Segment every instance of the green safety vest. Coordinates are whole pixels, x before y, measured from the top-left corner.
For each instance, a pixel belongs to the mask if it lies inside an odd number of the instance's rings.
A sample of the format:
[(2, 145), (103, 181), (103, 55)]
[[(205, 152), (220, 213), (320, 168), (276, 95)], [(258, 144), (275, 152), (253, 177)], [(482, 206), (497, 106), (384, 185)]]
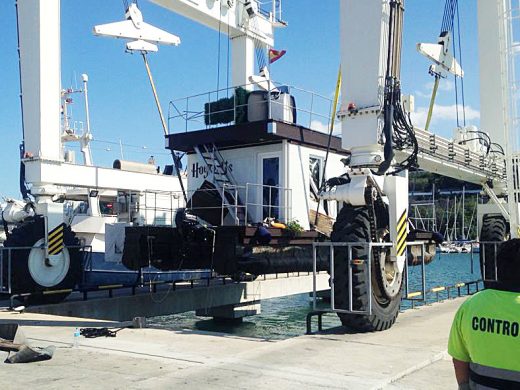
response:
[(470, 387), (475, 388), (520, 388), (520, 293), (490, 289), (486, 289), (474, 295), (461, 305), (455, 316), (449, 337), (448, 352), (455, 359), (470, 363)]

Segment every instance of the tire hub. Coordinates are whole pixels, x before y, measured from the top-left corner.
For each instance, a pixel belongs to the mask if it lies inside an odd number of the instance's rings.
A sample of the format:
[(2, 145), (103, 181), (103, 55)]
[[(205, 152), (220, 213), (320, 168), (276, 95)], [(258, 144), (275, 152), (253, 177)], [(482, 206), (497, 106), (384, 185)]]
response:
[(47, 258), (44, 247), (46, 241), (42, 238), (35, 243), (29, 254), (28, 263), (28, 269), (31, 276), (34, 281), (41, 286), (46, 287), (54, 287), (64, 280), (70, 268), (70, 256), (68, 251), (65, 247), (58, 255), (49, 255)]
[[(375, 283), (376, 298), (382, 302), (393, 299), (400, 293), (402, 282), (402, 272), (399, 271), (396, 261), (392, 261), (392, 257), (389, 248), (376, 248), (374, 252), (374, 272), (377, 283)], [(380, 196), (374, 188), (368, 187), (365, 195), (369, 209), (369, 213), (371, 217), (371, 233), (373, 242), (377, 242), (381, 243), (389, 241), (389, 234), (387, 224), (383, 215), (387, 216), (388, 213)], [(379, 222), (384, 226), (378, 226), (378, 217), (383, 220)]]
[(379, 283), (382, 287), (384, 295), (388, 298), (393, 298), (397, 296), (400, 291), (402, 282), (402, 272), (399, 271), (396, 261), (392, 261), (389, 251), (385, 250), (380, 252), (379, 257), (379, 269), (377, 275), (379, 279)]

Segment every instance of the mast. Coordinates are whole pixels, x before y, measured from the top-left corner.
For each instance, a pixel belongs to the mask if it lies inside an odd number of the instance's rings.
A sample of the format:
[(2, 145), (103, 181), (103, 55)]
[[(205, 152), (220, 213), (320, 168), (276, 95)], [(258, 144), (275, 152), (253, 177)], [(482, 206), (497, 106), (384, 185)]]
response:
[(463, 185), (462, 198), (462, 238), (464, 240), (466, 239), (465, 230), (465, 185)]
[(446, 209), (446, 226), (445, 230), (446, 236), (447, 241), (452, 241), (450, 240), (449, 229), (449, 197), (447, 198)]

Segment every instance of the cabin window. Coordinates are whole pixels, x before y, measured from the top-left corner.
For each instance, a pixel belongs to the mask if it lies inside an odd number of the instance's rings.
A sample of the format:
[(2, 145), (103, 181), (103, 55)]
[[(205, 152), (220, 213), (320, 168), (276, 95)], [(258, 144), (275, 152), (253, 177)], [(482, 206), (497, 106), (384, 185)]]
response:
[(310, 198), (318, 203), (318, 194), (321, 184), (323, 176), (323, 158), (318, 157), (314, 156), (310, 156), (309, 159), (310, 181)]
[(263, 219), (271, 217), (279, 219), (279, 209), (280, 205), (279, 200), (280, 171), (280, 157), (270, 157), (268, 158), (263, 158), (262, 162), (263, 190)]
[(100, 210), (102, 215), (115, 215), (117, 214), (115, 209), (114, 207), (114, 203), (111, 201), (101, 201), (99, 202)]

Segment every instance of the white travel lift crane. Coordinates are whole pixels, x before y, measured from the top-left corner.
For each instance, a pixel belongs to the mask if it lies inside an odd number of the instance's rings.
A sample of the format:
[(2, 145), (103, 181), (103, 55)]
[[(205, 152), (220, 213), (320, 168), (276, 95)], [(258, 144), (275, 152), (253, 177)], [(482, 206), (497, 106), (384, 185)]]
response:
[[(420, 233), (409, 235), (408, 218), (408, 169), (419, 167), (423, 170), (481, 185), (492, 201), (479, 209), (482, 229), (481, 238), (485, 241), (501, 241), (511, 232), (515, 236), (518, 224), (518, 208), (513, 194), (511, 150), (507, 149), (505, 157), (490, 153), (490, 141), (508, 147), (512, 113), (508, 111), (510, 97), (507, 47), (509, 38), (502, 33), (509, 28), (507, 1), (478, 1), (481, 57), (481, 84), (485, 86), (482, 102), (482, 122), (485, 134), (472, 127), (456, 128), (452, 141), (412, 126), (401, 97), (400, 74), (404, 0), (341, 0), (340, 5), (341, 66), (343, 78), (340, 110), (338, 114), (342, 124), (342, 148), (351, 152), (344, 174), (328, 181), (328, 187), (320, 194), (324, 202), (336, 201), (344, 205), (336, 219), (331, 238), (333, 242), (348, 243), (346, 248), (335, 248), (334, 265), (330, 268), (333, 306), (344, 324), (359, 330), (382, 330), (392, 326), (399, 311), (407, 249), (407, 239), (420, 240)], [(256, 39), (271, 48), (273, 33), (263, 16), (250, 6), (256, 2), (193, 2), (186, 0), (151, 0), (156, 3), (214, 29), (218, 29), (222, 23), (229, 25), (230, 37), (233, 44), (232, 67), (235, 87), (260, 80), (253, 73), (253, 48)], [(452, 30), (442, 31), (437, 44), (420, 44), (417, 49), (435, 63), (430, 70), (440, 78), (452, 74), (462, 77), (463, 71), (451, 52)], [(189, 134), (169, 136), (171, 149), (193, 140)], [(282, 135), (280, 121), (268, 116), (267, 133)], [(196, 149), (186, 145), (189, 163), (203, 162)], [(244, 160), (227, 150), (223, 154), (227, 163), (244, 164)], [(447, 18), (453, 22), (456, 1), (447, 1)], [(487, 255), (489, 270), (494, 247), (483, 245), (482, 252)], [(296, 159), (300, 165), (307, 164), (302, 157), (288, 152), (287, 159)], [(293, 202), (293, 210), (305, 210), (303, 198), (301, 202)], [(284, 185), (298, 190), (298, 186), (291, 185), (291, 178), (285, 178)], [(246, 27), (265, 26), (258, 33)], [(328, 169), (339, 164), (337, 160), (325, 164)], [(307, 219), (304, 211), (298, 219), (305, 224)], [(270, 14), (272, 26), (286, 25), (273, 23), (274, 11)], [(199, 136), (214, 137), (209, 131)], [(254, 131), (252, 126), (241, 131)], [(194, 189), (192, 180), (188, 187)]]
[[(403, 109), (400, 79), (401, 52), (404, 0), (360, 0), (340, 1), (341, 33), (341, 59), (343, 74), (342, 104), (338, 115), (341, 119), (343, 147), (350, 150), (352, 155), (343, 184), (337, 183), (321, 195), (325, 199), (334, 199), (345, 203), (337, 219), (332, 236), (333, 241), (364, 244), (338, 248), (334, 260), (333, 301), (343, 324), (367, 331), (388, 329), (394, 322), (400, 305), (408, 231), (408, 169), (413, 167), (481, 185), (491, 200), (488, 204), (479, 206), (482, 230), (480, 236), (481, 241), (502, 241), (508, 236), (517, 237), (518, 217), (516, 170), (516, 157), (512, 153), (513, 117), (510, 89), (512, 73), (508, 49), (512, 43), (509, 2), (500, 0), (478, 0), (482, 127), (489, 136), (480, 137), (477, 129), (473, 127), (455, 129), (454, 140), (446, 140), (426, 131), (413, 127)], [(462, 70), (451, 54), (450, 31), (442, 31), (437, 44), (418, 44), (418, 51), (434, 61), (431, 72), (445, 76), (448, 72), (462, 77)], [(495, 246), (482, 244), (481, 251), (489, 269), (495, 269), (492, 262)], [(489, 147), (484, 147), (484, 138), (503, 146), (505, 156), (489, 155)], [(391, 248), (365, 245), (371, 243), (391, 242)], [(453, 10), (457, 2), (447, 1), (447, 8)], [(491, 279), (493, 274), (486, 271), (483, 279)], [(371, 259), (369, 272), (364, 265)]]
[[(174, 225), (175, 209), (186, 206), (187, 196), (184, 187), (185, 178), (179, 172), (180, 161), (172, 154), (177, 175), (159, 174), (154, 165), (116, 160), (113, 169), (94, 166), (90, 150), (91, 134), (87, 90), (88, 75), (83, 75), (83, 90), (79, 91), (63, 89), (61, 83), (60, 0), (16, 0), (18, 29), (23, 133), (21, 187), (24, 201), (10, 200), (1, 215), (7, 238), (4, 243), (0, 292), (28, 296), (34, 302), (61, 301), (81, 280), (82, 251), (91, 250), (91, 256), (111, 257), (113, 262), (122, 263), (126, 226)], [(195, 2), (180, 1), (188, 12), (187, 16), (196, 15), (216, 29), (217, 23), (230, 24), (227, 30), (233, 37), (236, 69), (232, 72), (236, 83), (249, 82), (249, 77), (253, 77), (255, 44), (259, 41), (272, 46), (274, 20), (258, 14), (258, 2), (222, 2), (222, 7), (211, 7)], [(145, 22), (137, 4), (132, 2), (126, 10), (124, 21), (95, 26), (92, 32), (96, 35), (118, 38), (126, 42), (126, 50), (142, 54), (165, 136), (168, 132), (146, 54), (156, 52), (158, 44), (180, 45), (180, 39)], [(70, 94), (84, 92), (87, 129), (79, 135), (70, 125), (67, 110)], [(74, 154), (66, 148), (67, 142), (79, 142), (84, 164), (76, 164)], [(103, 213), (99, 204), (108, 200), (115, 210), (114, 214)], [(231, 9), (233, 16), (223, 21), (220, 12)], [(266, 81), (266, 76), (260, 76), (258, 82)], [(247, 15), (256, 16), (253, 24), (250, 19)], [(168, 6), (176, 2), (162, 2)]]
[[(36, 299), (40, 301), (59, 301), (69, 294), (81, 279), (82, 254), (86, 247), (95, 255), (105, 256), (105, 228), (119, 226), (118, 230), (129, 224), (147, 223), (142, 211), (131, 214), (130, 210), (144, 200), (143, 193), (151, 190), (172, 193), (184, 188), (180, 176), (159, 174), (155, 165), (117, 160), (113, 169), (94, 166), (89, 144), (93, 138), (90, 128), (87, 88), (88, 76), (83, 74), (83, 92), (85, 96), (86, 130), (80, 135), (70, 125), (67, 110), (70, 95), (76, 91), (61, 88), (60, 0), (17, 0), (16, 5), (18, 22), (23, 136), (21, 189), (24, 201), (10, 200), (1, 217), (7, 231), (7, 224), (16, 226), (8, 233), (4, 246), (11, 249), (3, 252), (3, 287), (8, 286), (11, 294), (44, 292), (51, 289), (53, 293)], [(113, 34), (128, 41), (127, 49), (143, 53), (155, 98), (156, 94), (144, 53), (157, 51), (157, 43), (175, 45), (181, 43), (179, 38), (144, 22), (141, 14), (134, 3), (127, 11), (125, 21), (96, 27), (97, 34)], [(84, 164), (75, 164), (73, 152), (65, 149), (68, 142), (79, 142)], [(118, 202), (123, 205), (120, 215), (103, 213), (99, 204), (104, 200), (115, 207)], [(65, 205), (68, 201), (72, 208), (68, 214)], [(183, 203), (181, 198), (172, 201)]]
[[(259, 1), (223, 0), (151, 0), (151, 2), (229, 35), (231, 40), (233, 88), (244, 86), (251, 99), (265, 95), (269, 102), (268, 117), (226, 127), (166, 136), (169, 149), (185, 147), (189, 166), (203, 166), (221, 198), (222, 220), (225, 213), (236, 227), (236, 231), (198, 225), (202, 246), (196, 242), (169, 265), (173, 270), (205, 256), (221, 263), (228, 257), (238, 264), (251, 264), (240, 260), (260, 247), (237, 254), (236, 234), (246, 235), (252, 218), (261, 222), (267, 210), (261, 196), (271, 198), (273, 187), (279, 199), (274, 206), (268, 198), (267, 212), (277, 208), (279, 218), (290, 222), (289, 207), (307, 231), (312, 225), (308, 198), (309, 176), (302, 167), (309, 165), (309, 158), (329, 158), (325, 175), (330, 178), (320, 197), (330, 210), (341, 204), (331, 236), (332, 243), (344, 245), (335, 249), (333, 265), (330, 269), (333, 307), (344, 324), (362, 331), (384, 330), (393, 325), (399, 311), (409, 236), (408, 218), (408, 169), (419, 167), (423, 170), (481, 185), (492, 201), (479, 207), (483, 241), (502, 241), (509, 235), (518, 236), (518, 218), (516, 160), (513, 143), (515, 109), (510, 90), (514, 76), (509, 57), (513, 43), (510, 34), (510, 9), (507, 0), (478, 0), (481, 85), (481, 123), (486, 135), (472, 127), (456, 129), (454, 139), (448, 140), (413, 126), (403, 104), (400, 77), (404, 0), (340, 0), (341, 67), (343, 78), (339, 116), (342, 126), (341, 141), (317, 132), (297, 126), (293, 113), (296, 109), (288, 94), (275, 87), (265, 67), (255, 76), (255, 50), (274, 47), (274, 28), (285, 26), (275, 0), (271, 12), (264, 12)], [(26, 178), (32, 185), (34, 212), (20, 209), (12, 222), (24, 221), (10, 236), (30, 236), (32, 241), (23, 243), (34, 248), (25, 252), (26, 259), (19, 259), (21, 279), (31, 280), (41, 288), (69, 288), (75, 281), (69, 270), (73, 227), (64, 224), (63, 205), (56, 202), (68, 187), (82, 188), (89, 196), (89, 203), (94, 211), (98, 190), (145, 191), (149, 189), (172, 191), (172, 177), (113, 170), (66, 163), (60, 145), (60, 99), (59, 0), (19, 0), (21, 65)], [(96, 34), (121, 37), (132, 41), (126, 48), (144, 52), (153, 51), (159, 32), (151, 28), (148, 36), (138, 31), (143, 23), (139, 12), (132, 4), (123, 23), (96, 28)], [(448, 73), (462, 76), (462, 71), (450, 52), (450, 31), (442, 31), (438, 44), (420, 44), (418, 50), (436, 63), (431, 70), (442, 78)], [(232, 195), (226, 188), (238, 188), (235, 178), (245, 182), (252, 171), (261, 172), (262, 165), (276, 171), (277, 186), (264, 181), (254, 185), (262, 187), (249, 201), (260, 210), (254, 218), (240, 199), (245, 196)], [(195, 194), (202, 182), (195, 169), (188, 183), (188, 191)], [(490, 139), (503, 147), (506, 157), (488, 153)], [(187, 231), (192, 238), (197, 221), (193, 219), (182, 225), (181, 235)], [(318, 234), (308, 231), (298, 236), (293, 248)], [(87, 222), (99, 220), (100, 232), (107, 220), (95, 213), (84, 218)], [(274, 94), (283, 107), (273, 119), (271, 108)], [(154, 238), (160, 239), (161, 233), (171, 243), (171, 230), (154, 230)], [(133, 240), (138, 250), (150, 249), (146, 240)], [(200, 148), (201, 137), (214, 138), (209, 148)], [(493, 253), (493, 246), (482, 245), (481, 251), (489, 259)], [(286, 188), (296, 190), (293, 199), (282, 196)], [(227, 149), (219, 151), (216, 144), (220, 141)], [(288, 260), (300, 265), (298, 255)], [(321, 211), (319, 202), (314, 211), (317, 216)], [(222, 275), (232, 274), (224, 265)], [(336, 141), (334, 153), (328, 151)], [(141, 234), (137, 223), (135, 233)]]

